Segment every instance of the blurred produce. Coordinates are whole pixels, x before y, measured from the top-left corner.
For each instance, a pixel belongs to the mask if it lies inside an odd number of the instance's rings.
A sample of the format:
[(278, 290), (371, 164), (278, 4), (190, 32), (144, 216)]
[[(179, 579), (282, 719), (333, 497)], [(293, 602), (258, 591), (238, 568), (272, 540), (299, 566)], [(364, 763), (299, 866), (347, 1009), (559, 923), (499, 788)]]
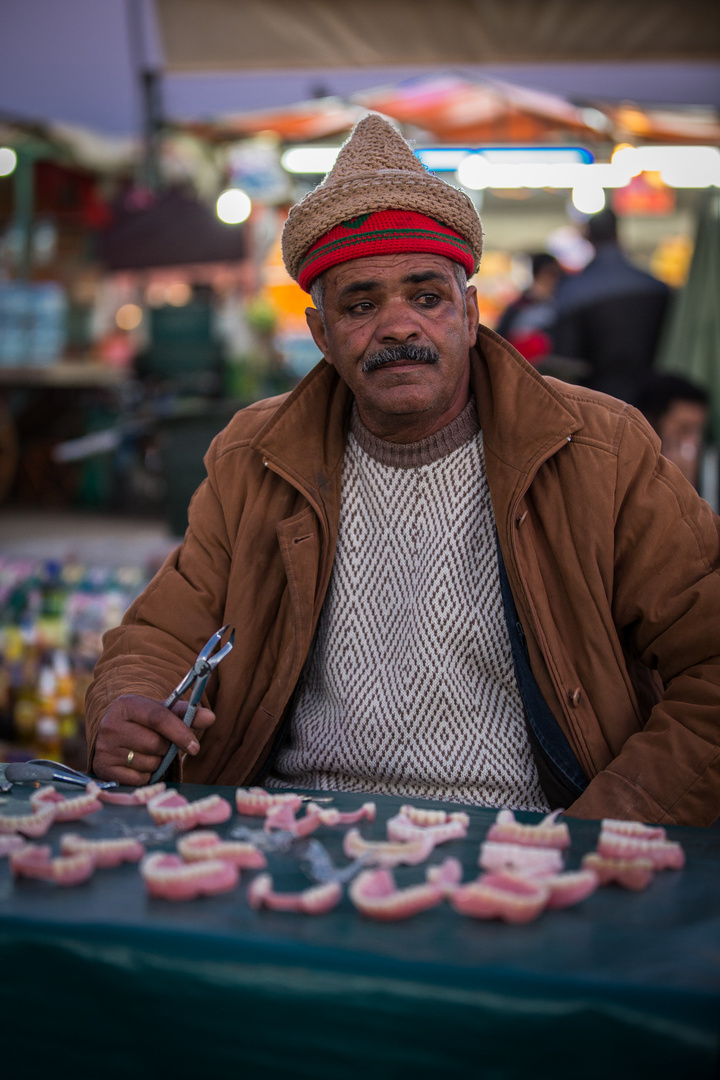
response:
[(138, 567), (112, 568), (94, 567), (72, 562), (0, 560), (0, 760), (15, 761), (37, 757), (54, 759), (85, 770), (84, 699), (101, 647), (102, 634), (119, 623), (125, 610), (146, 584), (150, 573)]

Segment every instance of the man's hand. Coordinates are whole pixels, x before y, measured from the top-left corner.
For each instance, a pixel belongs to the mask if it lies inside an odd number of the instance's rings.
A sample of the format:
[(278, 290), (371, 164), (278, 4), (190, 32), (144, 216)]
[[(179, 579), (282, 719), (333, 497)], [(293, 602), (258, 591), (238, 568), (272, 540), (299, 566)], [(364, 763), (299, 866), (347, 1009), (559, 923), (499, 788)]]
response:
[(215, 715), (210, 709), (198, 707), (191, 729), (185, 726), (181, 719), (188, 705), (187, 701), (178, 701), (171, 710), (159, 703), (138, 695), (123, 695), (114, 701), (100, 721), (92, 765), (93, 772), (102, 780), (113, 780), (120, 784), (139, 786), (146, 784), (160, 764), (171, 743), (177, 745), (180, 751), (195, 755), (200, 751), (199, 743), (193, 732), (205, 730), (215, 721)]

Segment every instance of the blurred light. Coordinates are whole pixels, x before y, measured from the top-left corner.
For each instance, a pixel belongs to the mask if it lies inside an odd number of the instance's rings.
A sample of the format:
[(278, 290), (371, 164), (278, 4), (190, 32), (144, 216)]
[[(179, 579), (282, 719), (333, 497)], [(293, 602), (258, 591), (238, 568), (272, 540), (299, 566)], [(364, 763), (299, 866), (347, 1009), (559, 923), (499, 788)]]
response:
[(17, 156), (14, 150), (8, 147), (0, 147), (0, 176), (6, 176), (11, 174), (14, 170), (17, 164)]
[(166, 290), (165, 297), (167, 303), (176, 307), (182, 307), (189, 303), (192, 297), (192, 290), (190, 285), (185, 282), (175, 282), (168, 285)]
[(720, 186), (720, 151), (717, 147), (707, 146), (665, 146), (658, 145), (638, 147), (623, 146), (617, 148), (613, 154), (612, 162), (627, 170), (633, 175), (637, 175), (641, 172), (659, 172), (664, 183), (675, 188), (689, 187), (698, 188), (713, 186)]
[[(717, 147), (701, 146), (667, 148), (659, 167), (661, 178), (669, 186), (680, 188), (701, 188), (713, 186), (720, 187), (720, 151)], [(682, 153), (676, 152), (682, 149)]]
[(519, 163), (584, 163), (593, 162), (593, 155), (589, 150), (579, 147), (492, 147), (483, 148), (443, 147), (441, 148), (419, 148), (415, 152), (420, 161), (429, 169), (436, 172), (447, 171), (457, 171), (460, 164), (468, 155), (481, 156), (489, 161), (500, 164)]
[(576, 209), (582, 213), (589, 214), (593, 214), (598, 212), (604, 208), (605, 204), (605, 195), (603, 187), (598, 184), (590, 182), (573, 187), (572, 192), (572, 202)]
[(623, 187), (630, 181), (630, 174), (624, 166), (607, 163), (585, 163), (575, 160), (545, 161), (535, 161), (529, 158), (504, 163), (497, 159), (489, 159), (489, 152), (470, 154), (460, 163), (457, 172), (458, 179), (463, 186), (472, 190), (487, 188), (547, 188), (556, 189), (582, 187)]
[(340, 151), (340, 147), (322, 147), (303, 146), (290, 149), (284, 152), (281, 158), (281, 164), (287, 172), (304, 175), (313, 174), (325, 174), (331, 169)]
[(136, 329), (142, 321), (143, 316), (142, 309), (136, 304), (129, 303), (121, 306), (116, 313), (115, 320), (118, 327), (123, 330), (130, 331)]
[(253, 206), (247, 194), (238, 188), (233, 188), (225, 191), (219, 196), (216, 206), (216, 212), (219, 219), (228, 224), (239, 224), (247, 219)]
[(597, 131), (605, 131), (609, 129), (611, 125), (610, 118), (602, 112), (594, 108), (589, 107), (581, 110), (581, 116), (583, 121), (587, 126), (592, 128)]
[(145, 301), (148, 306), (154, 308), (160, 308), (166, 301), (166, 295), (167, 287), (165, 283), (156, 281), (149, 284), (146, 289), (145, 294)]
[(629, 144), (619, 144), (614, 150), (611, 156), (611, 163), (616, 166), (626, 171), (630, 177), (639, 175), (642, 170), (642, 164), (638, 156), (637, 149), (633, 146)]

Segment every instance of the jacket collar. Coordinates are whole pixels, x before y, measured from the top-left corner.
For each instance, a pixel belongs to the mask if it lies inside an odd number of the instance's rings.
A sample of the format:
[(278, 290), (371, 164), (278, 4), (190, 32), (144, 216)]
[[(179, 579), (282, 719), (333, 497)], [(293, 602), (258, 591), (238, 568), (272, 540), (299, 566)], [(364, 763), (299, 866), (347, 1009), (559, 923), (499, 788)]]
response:
[(543, 377), (503, 339), (489, 328), (480, 326), (475, 348), (471, 352), (471, 378), (486, 450), (518, 473), (527, 474), (556, 448), (563, 444), (582, 426), (582, 422), (569, 401), (553, 386), (553, 381)]

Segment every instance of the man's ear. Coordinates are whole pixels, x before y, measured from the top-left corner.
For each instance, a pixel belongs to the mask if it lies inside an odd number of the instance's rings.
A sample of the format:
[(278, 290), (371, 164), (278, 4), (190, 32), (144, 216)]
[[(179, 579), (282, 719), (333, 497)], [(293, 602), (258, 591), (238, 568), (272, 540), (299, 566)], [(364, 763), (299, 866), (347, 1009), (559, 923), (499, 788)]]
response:
[(466, 292), (466, 302), (468, 330), (473, 344), (477, 336), (479, 325), (479, 312), (477, 294), (477, 290), (475, 286), (468, 286)]
[(307, 323), (314, 341), (321, 352), (326, 362), (332, 364), (332, 360), (330, 359), (325, 328), (321, 315), (315, 307), (307, 307), (305, 311)]

